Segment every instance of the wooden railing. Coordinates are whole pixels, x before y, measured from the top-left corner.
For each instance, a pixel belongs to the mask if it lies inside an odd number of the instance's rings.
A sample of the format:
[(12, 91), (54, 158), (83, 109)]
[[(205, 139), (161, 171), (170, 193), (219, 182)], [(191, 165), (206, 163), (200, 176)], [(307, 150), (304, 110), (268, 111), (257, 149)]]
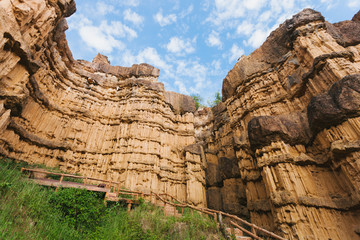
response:
[[(263, 239), (257, 234), (259, 233), (263, 236), (267, 236), (275, 239), (282, 240), (286, 240), (286, 239), (276, 234), (258, 226), (247, 221), (237, 216), (213, 209), (198, 207), (185, 203), (170, 195), (166, 193), (156, 193), (151, 191), (150, 193), (146, 193), (139, 191), (134, 191), (123, 189), (121, 189), (121, 184), (118, 182), (109, 180), (105, 180), (96, 178), (79, 176), (70, 174), (61, 173), (57, 173), (36, 169), (21, 168), (21, 172), (29, 172), (28, 178), (35, 173), (38, 173), (48, 175), (55, 175), (60, 176), (60, 183), (62, 182), (64, 177), (75, 178), (80, 179), (84, 179), (83, 186), (89, 186), (88, 181), (96, 181), (105, 184), (105, 188), (110, 190), (111, 193), (116, 193), (116, 197), (120, 194), (128, 195), (133, 196), (138, 200), (140, 197), (149, 201), (153, 201), (153, 198), (157, 199), (161, 201), (165, 204), (168, 204), (174, 207), (174, 215), (177, 208), (181, 208), (182, 214), (185, 207), (208, 215), (214, 218), (215, 222), (220, 221), (225, 217), (229, 218), (229, 223), (233, 226), (248, 234), (252, 238), (260, 240)], [(252, 230), (250, 231), (239, 225), (238, 222), (248, 227)], [(128, 205), (128, 211), (130, 209), (132, 204)]]
[[(271, 237), (275, 239), (282, 240), (286, 240), (286, 239), (274, 233), (262, 228), (243, 219), (242, 219), (235, 215), (230, 214), (220, 211), (212, 209), (196, 207), (192, 205), (184, 203), (175, 203), (168, 201), (164, 199), (158, 194), (151, 192), (156, 196), (162, 201), (175, 207), (186, 208), (186, 207), (209, 215), (213, 217), (216, 222), (219, 217), (220, 220), (223, 216), (227, 217), (233, 220), (230, 220), (230, 224), (246, 233), (250, 236), (256, 239), (262, 239), (261, 237), (257, 236), (257, 231), (261, 233), (263, 235)], [(251, 228), (251, 232), (235, 223), (238, 221), (245, 225), (246, 225)]]

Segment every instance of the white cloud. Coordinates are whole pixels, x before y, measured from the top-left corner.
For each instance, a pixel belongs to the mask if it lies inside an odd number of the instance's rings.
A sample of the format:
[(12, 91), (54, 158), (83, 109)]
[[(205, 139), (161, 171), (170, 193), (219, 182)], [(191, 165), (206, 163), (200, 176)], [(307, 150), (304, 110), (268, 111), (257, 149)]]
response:
[(160, 24), (160, 26), (165, 27), (163, 26), (169, 25), (176, 22), (177, 20), (177, 16), (174, 14), (165, 15), (165, 17), (162, 13), (162, 10), (161, 10), (155, 15), (154, 16), (154, 20)]
[(132, 29), (118, 21), (114, 21), (110, 22), (110, 25), (107, 21), (103, 21), (97, 26), (95, 26), (92, 21), (80, 14), (74, 18), (73, 17), (69, 23), (70, 29), (77, 30), (83, 42), (88, 46), (96, 51), (105, 53), (109, 53), (115, 49), (121, 50), (125, 48), (125, 44), (119, 39), (126, 38), (130, 40), (137, 37), (137, 33)]
[[(264, 42), (271, 31), (278, 27), (278, 25), (291, 16), (305, 7), (309, 7), (312, 2), (309, 0), (229, 0), (213, 0), (213, 8), (211, 9), (206, 21), (213, 25), (213, 31), (217, 33), (221, 36), (227, 36), (228, 39), (233, 39), (241, 37), (246, 46), (250, 46), (253, 48), (257, 48)], [(215, 33), (207, 39), (206, 43), (210, 46), (218, 44), (219, 46)], [(328, 5), (332, 2), (337, 0), (329, 0), (325, 3)], [(229, 59), (229, 53), (222, 56)], [(360, 0), (346, 0), (349, 1), (360, 1)], [(234, 57), (230, 57), (230, 59), (235, 59)]]
[(270, 6), (271, 12), (275, 15), (281, 13), (282, 9), (282, 5), (281, 5), (283, 2), (283, 0), (271, 0), (270, 2)]
[(261, 45), (266, 39), (270, 32), (263, 29), (257, 29), (251, 36), (248, 40), (248, 42), (247, 43), (254, 48), (257, 48), (261, 46)]
[(179, 14), (180, 18), (183, 18), (190, 14), (191, 14), (194, 9), (194, 7), (192, 3), (188, 8), (184, 10)]
[(143, 63), (147, 63), (152, 65), (163, 70), (169, 71), (171, 66), (168, 64), (166, 62), (160, 55), (157, 51), (157, 50), (151, 47), (147, 47), (141, 51), (139, 51), (137, 55), (133, 55), (131, 52), (127, 51), (124, 53), (122, 59), (123, 65), (127, 66), (131, 66), (133, 64), (138, 63), (136, 64)]
[(140, 15), (135, 12), (134, 12), (130, 9), (128, 9), (124, 11), (124, 19), (131, 22), (136, 25), (138, 26), (142, 24), (144, 20), (144, 17)]
[(261, 22), (266, 22), (270, 20), (272, 16), (272, 12), (269, 10), (264, 12), (259, 16), (258, 20)]
[[(244, 3), (245, 7), (249, 10), (260, 10), (265, 5), (267, 1), (265, 0), (247, 0), (249, 1), (244, 1)], [(288, 0), (286, 1), (290, 1), (292, 0)]]
[(190, 88), (190, 92), (196, 93), (202, 89), (207, 78), (207, 73), (209, 72), (208, 68), (200, 63), (196, 60), (187, 59), (185, 60), (181, 60), (175, 61), (176, 67), (176, 74), (177, 78), (180, 78), (180, 80), (184, 81), (184, 79), (190, 79), (193, 81), (187, 85), (191, 86)]
[(212, 31), (211, 33), (210, 33), (208, 38), (207, 39), (206, 43), (210, 46), (215, 47), (215, 46), (219, 48), (219, 50), (222, 46), (222, 42), (220, 38), (219, 33), (213, 30)]
[[(197, 59), (179, 59), (172, 57), (167, 57), (163, 58), (157, 51), (157, 50), (151, 47), (147, 47), (136, 54), (134, 54), (129, 51), (125, 51), (121, 58), (123, 66), (130, 66), (135, 63), (147, 63), (153, 65), (161, 70), (160, 79), (165, 79), (161, 81), (169, 88), (173, 90), (184, 94), (197, 93), (201, 91), (205, 86), (205, 82), (207, 78), (209, 72), (209, 68), (199, 63)], [(220, 63), (214, 61), (214, 65), (217, 69), (219, 67)], [(175, 86), (173, 89), (171, 85)], [(173, 84), (168, 84), (171, 82)]]
[(282, 5), (285, 11), (293, 9), (295, 4), (295, 0), (285, 0), (287, 1), (282, 1)]
[(107, 4), (103, 1), (98, 1), (96, 4), (96, 13), (99, 15), (105, 15), (109, 13), (114, 12), (114, 8), (115, 9), (113, 5)]
[(349, 8), (359, 8), (360, 6), (360, 0), (349, 0), (347, 4)]
[(226, 73), (225, 74), (226, 70), (227, 69), (222, 68), (221, 64), (221, 60), (219, 59), (215, 60), (214, 59), (211, 63), (210, 71), (209, 74), (213, 76), (217, 76), (220, 74), (218, 73), (223, 73), (225, 77)]
[(182, 81), (177, 80), (177, 81), (174, 82), (174, 83), (178, 88), (180, 93), (184, 94), (189, 95), (189, 93), (185, 85)]
[(130, 6), (135, 7), (139, 5), (140, 1), (141, 0), (122, 0), (121, 3), (126, 6)]
[(325, 5), (326, 6), (326, 10), (329, 10), (335, 7), (338, 3), (336, 0), (321, 0), (321, 3)]
[(207, 19), (209, 21), (217, 25), (222, 25), (225, 21), (233, 19), (238, 19), (246, 16), (247, 15), (255, 15), (254, 12), (258, 12), (269, 3), (267, 0), (251, 0), (247, 1), (241, 0), (215, 0), (215, 8)]
[(103, 32), (101, 28), (100, 27), (90, 26), (84, 26), (79, 29), (79, 32), (80, 36), (85, 43), (90, 47), (95, 49), (96, 51), (101, 52), (109, 53), (110, 52), (115, 48), (122, 49), (124, 48), (124, 44), (120, 41), (115, 39), (114, 37)]
[(251, 23), (247, 21), (243, 21), (240, 25), (239, 24), (236, 30), (236, 33), (241, 35), (242, 34), (248, 36), (252, 33), (254, 29), (254, 25)]
[(231, 63), (235, 61), (244, 54), (244, 50), (239, 47), (235, 44), (233, 44), (231, 50), (230, 49), (229, 59), (229, 63)]
[(236, 18), (243, 17), (245, 13), (245, 9), (241, 0), (215, 0), (215, 11), (213, 11), (212, 16), (211, 16), (207, 19), (217, 25), (219, 25), (225, 20)]
[(208, 11), (208, 9), (209, 9), (211, 4), (211, 0), (203, 0), (201, 4), (203, 12), (204, 11)]
[(172, 37), (169, 42), (166, 46), (166, 48), (169, 52), (177, 54), (187, 53), (191, 53), (195, 51), (195, 49), (192, 45), (192, 43), (196, 41), (196, 39), (193, 40), (187, 39), (184, 40), (178, 37)]
[(108, 25), (107, 21), (102, 21), (99, 27), (104, 32), (110, 36), (117, 36), (123, 38), (127, 37), (130, 40), (134, 38), (137, 38), (137, 34), (136, 31), (118, 21), (113, 21), (109, 24)]

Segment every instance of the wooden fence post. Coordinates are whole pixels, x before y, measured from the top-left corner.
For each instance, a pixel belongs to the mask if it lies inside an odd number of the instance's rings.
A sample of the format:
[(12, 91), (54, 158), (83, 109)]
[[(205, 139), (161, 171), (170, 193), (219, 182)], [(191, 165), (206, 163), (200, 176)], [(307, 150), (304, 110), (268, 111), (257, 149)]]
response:
[(217, 215), (214, 211), (213, 215), (215, 223), (217, 223)]
[(256, 229), (252, 226), (251, 225), (251, 230), (254, 235), (257, 236)]
[(219, 222), (222, 226), (223, 222), (222, 219), (222, 215), (220, 211), (219, 215), (218, 219), (219, 217)]

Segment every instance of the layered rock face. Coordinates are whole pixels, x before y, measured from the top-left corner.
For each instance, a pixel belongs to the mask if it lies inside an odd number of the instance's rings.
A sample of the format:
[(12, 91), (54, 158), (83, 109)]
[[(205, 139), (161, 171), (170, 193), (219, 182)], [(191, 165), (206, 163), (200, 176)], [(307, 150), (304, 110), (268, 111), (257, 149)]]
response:
[(34, 163), (56, 166), (73, 173), (121, 182), (123, 187), (134, 190), (165, 192), (191, 204), (223, 210), (250, 219), (254, 223), (276, 232), (289, 239), (359, 239), (360, 227), (360, 12), (352, 20), (333, 24), (326, 22), (320, 13), (307, 9), (289, 19), (270, 35), (264, 44), (250, 55), (241, 58), (223, 81), (223, 102), (211, 109), (207, 108), (196, 111), (194, 101), (188, 96), (165, 91), (162, 83), (157, 82), (159, 70), (147, 64), (134, 65), (129, 68), (111, 65), (105, 56), (97, 55), (92, 62), (74, 60), (68, 47), (64, 32), (67, 28), (65, 18), (75, 12), (75, 3), (71, 0), (1, 0), (0, 5), (0, 153), (5, 156)]
[(195, 144), (194, 131), (194, 121), (195, 103), (191, 97), (171, 92), (166, 92), (162, 83), (158, 82), (159, 70), (147, 64), (134, 65), (130, 68), (111, 66), (106, 57), (101, 55), (96, 56), (92, 62), (74, 60), (68, 47), (64, 32), (67, 28), (65, 17), (70, 16), (75, 10), (75, 3), (71, 0), (52, 0), (18, 1), (2, 0), (0, 5), (0, 150), (2, 155), (29, 162), (55, 166), (67, 171), (93, 177), (121, 182), (123, 187), (134, 190), (166, 192), (184, 201), (201, 206), (206, 206), (205, 191), (204, 155), (201, 146)]
[(249, 212), (246, 205), (246, 195), (244, 186), (239, 167), (239, 160), (236, 156), (234, 145), (232, 129), (230, 125), (230, 118), (224, 103), (222, 103), (212, 108), (206, 108), (198, 110), (195, 114), (195, 131), (196, 141), (204, 146), (207, 166), (206, 165), (207, 202), (209, 208), (215, 209), (238, 215), (244, 218), (249, 218)]
[(321, 14), (309, 9), (305, 9), (283, 24), (269, 36), (264, 44), (250, 55), (241, 57), (223, 81), (223, 103), (209, 111), (195, 116), (202, 120), (196, 128), (197, 138), (204, 143), (207, 160), (207, 195), (209, 207), (214, 207), (245, 216), (249, 214), (251, 221), (256, 224), (278, 233), (290, 239), (360, 239), (360, 59), (360, 22), (358, 13), (352, 20), (333, 24), (326, 22)]

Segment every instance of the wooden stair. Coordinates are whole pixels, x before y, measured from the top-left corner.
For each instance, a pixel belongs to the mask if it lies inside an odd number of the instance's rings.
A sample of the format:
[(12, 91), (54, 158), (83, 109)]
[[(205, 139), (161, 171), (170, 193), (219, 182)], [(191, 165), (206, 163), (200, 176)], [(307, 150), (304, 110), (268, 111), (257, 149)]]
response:
[(119, 198), (117, 193), (111, 192), (107, 192), (105, 197), (105, 201), (119, 201)]
[(159, 199), (155, 199), (152, 203), (157, 206), (162, 207), (164, 211), (166, 216), (173, 216), (177, 217), (182, 216), (182, 214), (178, 212), (177, 208), (176, 207), (164, 202)]
[(179, 217), (183, 215), (177, 211), (179, 210), (176, 209), (176, 207), (172, 206), (169, 204), (165, 204), (164, 209), (165, 214), (168, 216), (172, 216)]
[(232, 228), (228, 227), (226, 228), (225, 229), (225, 230), (228, 236), (235, 236), (235, 239), (238, 240), (252, 240), (252, 238), (247, 236), (244, 236), (243, 230), (242, 232), (241, 230), (237, 228)]
[[(105, 193), (105, 204), (109, 201), (121, 202), (126, 203), (129, 211), (130, 211), (133, 204), (140, 204), (139, 197), (145, 199), (162, 208), (167, 216), (173, 216), (178, 217), (183, 215), (176, 209), (181, 209), (181, 213), (185, 207), (214, 218), (222, 232), (230, 238), (234, 235), (236, 240), (252, 240), (250, 239), (262, 240), (264, 236), (279, 240), (286, 240), (286, 239), (276, 234), (240, 218), (237, 216), (220, 211), (201, 207), (197, 207), (180, 201), (174, 197), (166, 193), (159, 194), (152, 192), (148, 193), (121, 189), (121, 183), (108, 180), (99, 179), (90, 177), (86, 177), (69, 174), (49, 172), (41, 169), (32, 169), (22, 168), (21, 172), (28, 172), (29, 180), (41, 185), (53, 187), (57, 189), (60, 187), (75, 188), (82, 188), (90, 191), (103, 192)], [(82, 179), (84, 183), (64, 181), (64, 177), (69, 178)], [(48, 175), (60, 176), (59, 180), (47, 178)], [(94, 182), (100, 182), (100, 184), (89, 184), (89, 181)], [(227, 218), (227, 222), (223, 222), (223, 218)]]

